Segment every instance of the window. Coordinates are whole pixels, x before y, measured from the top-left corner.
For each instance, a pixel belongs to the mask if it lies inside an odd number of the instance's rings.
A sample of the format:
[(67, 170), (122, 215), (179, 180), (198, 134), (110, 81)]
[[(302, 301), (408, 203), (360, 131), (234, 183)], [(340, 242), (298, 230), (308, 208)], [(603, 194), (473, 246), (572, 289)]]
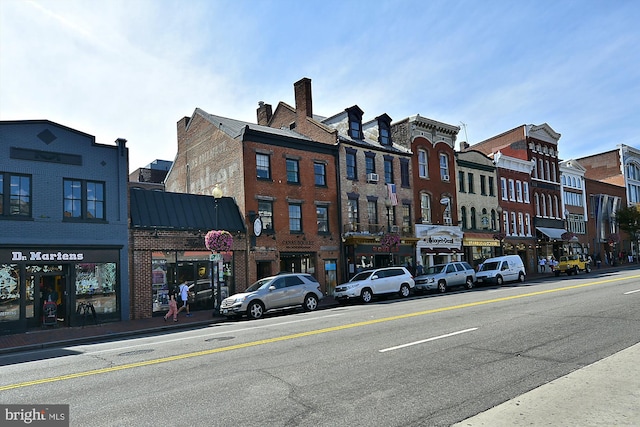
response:
[(0, 215), (11, 217), (31, 217), (32, 213), (32, 207), (31, 196), (32, 192), (30, 176), (5, 173), (0, 173)]
[(523, 201), (523, 195), (522, 182), (518, 180), (517, 182), (516, 180), (516, 195), (518, 203)]
[(393, 183), (393, 162), (391, 158), (385, 158), (384, 161), (384, 165), (385, 183)]
[(317, 223), (317, 227), (318, 233), (329, 233), (328, 210), (327, 206), (316, 205)]
[(534, 156), (532, 159), (533, 163), (532, 174), (533, 178), (538, 178), (538, 169), (537, 164), (538, 166), (537, 160)]
[(488, 178), (484, 175), (480, 175), (481, 194), (482, 195), (486, 196), (487, 195), (486, 182), (486, 178)]
[(523, 182), (523, 186), (524, 200), (525, 203), (530, 203), (529, 189), (529, 185), (528, 182)]
[(440, 161), (440, 170), (441, 180), (444, 181), (449, 181), (449, 172), (448, 157), (445, 153), (441, 153), (439, 157)]
[(357, 226), (359, 222), (358, 205), (358, 200), (354, 198), (349, 198), (347, 207), (348, 213), (348, 221), (352, 227), (352, 231), (357, 231)]
[(63, 202), (64, 210), (63, 215), (65, 219), (75, 218), (89, 220), (94, 219), (105, 220), (105, 184), (100, 182), (64, 179), (63, 184)]
[(474, 182), (474, 177), (473, 173), (469, 173), (467, 174), (468, 180), (468, 192), (471, 193), (475, 193)]
[(430, 195), (426, 193), (421, 193), (420, 197), (421, 201), (421, 211), (422, 223), (427, 223), (427, 224), (431, 223), (431, 202)]
[(346, 171), (347, 179), (354, 180), (355, 180), (357, 175), (356, 164), (356, 154), (355, 152), (347, 151), (346, 154)]
[(527, 236), (531, 236), (531, 218), (529, 213), (526, 213), (525, 216), (525, 220), (526, 230)]
[(495, 231), (497, 231), (497, 222), (496, 211), (492, 209), (491, 212), (491, 229)]
[(476, 212), (476, 211), (475, 207), (471, 207), (470, 213), (471, 211), (470, 224), (472, 229), (477, 229)]
[(540, 203), (539, 196), (536, 192), (534, 195), (534, 201), (536, 213), (536, 216), (541, 216), (541, 208)]
[(428, 158), (427, 153), (424, 149), (419, 149), (418, 152), (418, 159), (419, 177), (424, 178), (428, 178)]
[(271, 179), (270, 156), (266, 154), (257, 153), (256, 156), (257, 178), (260, 179)]
[(508, 212), (504, 211), (502, 217), (503, 215), (502, 221), (503, 231), (507, 236), (509, 233), (509, 219)]
[(501, 178), (501, 188), (502, 200), (508, 200), (507, 183), (507, 182), (506, 178)]
[[(378, 220), (377, 201), (371, 200), (370, 199), (367, 203), (367, 210), (369, 223), (370, 225), (379, 224)], [(372, 231), (371, 229), (368, 231)]]
[(353, 107), (347, 110), (349, 123), (349, 135), (351, 138), (359, 140), (362, 139), (362, 116), (363, 112), (357, 107)]
[(326, 179), (326, 165), (323, 163), (318, 162), (314, 162), (314, 167), (315, 185), (324, 187), (327, 186)]
[(563, 174), (561, 177), (561, 181), (562, 185), (567, 185), (566, 182), (566, 178)]
[(261, 219), (263, 224), (263, 228), (265, 232), (273, 232), (274, 228), (273, 223), (273, 205), (271, 201), (263, 200), (258, 200), (258, 213)]
[(289, 232), (302, 232), (302, 220), (301, 205), (297, 203), (289, 203)]
[(465, 192), (465, 186), (464, 173), (463, 171), (459, 171), (458, 174), (458, 180), (459, 188), (459, 192)]
[(511, 230), (513, 235), (516, 235), (517, 233), (517, 223), (516, 214), (515, 212), (511, 212)]
[(411, 205), (409, 204), (404, 204), (403, 202), (402, 209), (402, 224), (403, 230), (405, 230), (408, 232), (412, 231), (411, 230)]
[(386, 146), (391, 145), (391, 137), (390, 126), (391, 118), (386, 115), (384, 115), (376, 118), (378, 121), (379, 135), (378, 139), (381, 145)]
[(545, 160), (545, 166), (546, 164), (545, 172), (545, 176), (547, 181), (550, 181), (550, 167), (549, 160)]
[(365, 155), (365, 159), (366, 173), (369, 174), (374, 173), (376, 172), (375, 163), (375, 154), (373, 153), (366, 153)]
[(631, 180), (640, 181), (640, 167), (638, 164), (634, 163), (629, 163), (627, 167), (627, 178)]
[(522, 236), (526, 235), (525, 234), (524, 229), (524, 225), (523, 214), (524, 213), (520, 212), (518, 214), (519, 233)]
[(552, 166), (551, 170), (552, 174), (552, 180), (553, 182), (557, 182), (557, 178), (556, 165), (554, 162), (551, 166)]
[(466, 210), (466, 206), (462, 206), (460, 212), (460, 217), (462, 224), (462, 229), (464, 230), (468, 229)]
[(516, 200), (515, 193), (514, 179), (510, 179), (508, 180), (509, 188), (509, 200), (514, 201)]
[(488, 178), (489, 194), (491, 197), (495, 196), (494, 183), (494, 177), (490, 176)]
[(543, 159), (539, 159), (538, 162), (539, 166), (537, 176), (540, 179), (544, 179), (544, 163)]
[(286, 164), (287, 182), (289, 183), (300, 184), (299, 169), (299, 161), (295, 159), (286, 159)]
[(401, 184), (402, 188), (408, 188), (410, 185), (410, 183), (409, 160), (407, 159), (400, 159)]

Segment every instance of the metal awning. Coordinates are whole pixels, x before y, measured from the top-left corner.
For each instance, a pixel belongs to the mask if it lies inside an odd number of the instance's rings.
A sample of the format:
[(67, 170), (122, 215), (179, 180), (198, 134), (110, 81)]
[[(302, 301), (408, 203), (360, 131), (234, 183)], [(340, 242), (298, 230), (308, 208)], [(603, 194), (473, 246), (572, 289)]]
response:
[(536, 227), (536, 229), (545, 235), (550, 239), (557, 240), (562, 240), (562, 237), (563, 233), (567, 232), (568, 231), (564, 229), (552, 228), (540, 227)]

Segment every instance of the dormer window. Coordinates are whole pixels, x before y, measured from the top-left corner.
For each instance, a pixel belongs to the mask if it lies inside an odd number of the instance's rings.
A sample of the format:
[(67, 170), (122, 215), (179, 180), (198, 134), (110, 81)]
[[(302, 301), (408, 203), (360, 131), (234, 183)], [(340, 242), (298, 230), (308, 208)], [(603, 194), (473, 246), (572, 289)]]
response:
[(387, 114), (383, 114), (383, 115), (376, 118), (378, 122), (379, 136), (379, 140), (380, 144), (384, 146), (388, 146), (392, 145), (390, 128), (391, 118)]
[(346, 110), (348, 114), (349, 126), (349, 136), (354, 139), (360, 140), (363, 139), (362, 124), (362, 119), (363, 111), (359, 107), (355, 106)]

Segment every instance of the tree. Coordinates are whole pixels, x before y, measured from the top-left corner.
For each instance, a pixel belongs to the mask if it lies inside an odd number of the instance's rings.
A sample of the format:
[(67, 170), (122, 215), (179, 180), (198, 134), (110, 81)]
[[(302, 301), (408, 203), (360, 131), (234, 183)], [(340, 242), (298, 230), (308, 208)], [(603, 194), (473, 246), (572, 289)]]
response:
[(625, 231), (636, 244), (640, 242), (640, 209), (634, 206), (621, 207), (615, 214), (615, 221), (621, 230)]

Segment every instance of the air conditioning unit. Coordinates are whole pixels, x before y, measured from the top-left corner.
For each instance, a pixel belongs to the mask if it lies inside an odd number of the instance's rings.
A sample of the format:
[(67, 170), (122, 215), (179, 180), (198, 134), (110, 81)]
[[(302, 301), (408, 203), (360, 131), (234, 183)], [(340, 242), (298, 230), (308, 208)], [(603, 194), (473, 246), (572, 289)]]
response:
[(391, 226), (391, 232), (397, 233), (398, 232), (399, 232), (400, 227), (396, 225), (392, 225), (394, 226)]
[(379, 178), (378, 174), (374, 173), (370, 173), (368, 174), (367, 175), (367, 182), (378, 182)]
[(449, 181), (450, 179), (449, 180), (449, 175), (442, 175), (442, 181)]

